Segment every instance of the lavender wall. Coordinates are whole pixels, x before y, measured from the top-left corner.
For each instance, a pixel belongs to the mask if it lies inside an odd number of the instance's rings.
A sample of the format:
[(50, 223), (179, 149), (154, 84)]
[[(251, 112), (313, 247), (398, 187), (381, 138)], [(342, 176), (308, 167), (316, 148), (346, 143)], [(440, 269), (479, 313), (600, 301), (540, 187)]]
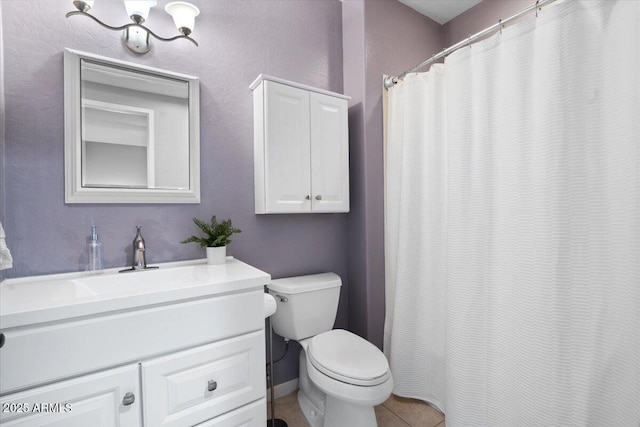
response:
[[(107, 268), (130, 264), (130, 248), (136, 225), (143, 225), (149, 263), (205, 257), (203, 250), (194, 244), (182, 245), (178, 242), (197, 231), (190, 218), (229, 217), (244, 232), (234, 237), (229, 253), (277, 277), (331, 271), (346, 279), (336, 326), (347, 327), (347, 215), (339, 214), (255, 216), (253, 197), (253, 142), (252, 97), (248, 86), (260, 72), (337, 92), (343, 90), (341, 8), (339, 0), (309, 1), (270, 0), (266, 1), (193, 0), (202, 9), (193, 35), (201, 45), (197, 48), (187, 41), (155, 42), (151, 52), (141, 57), (123, 47), (120, 33), (106, 30), (84, 16), (64, 17), (73, 7), (70, 0), (39, 0), (25, 8), (23, 0), (2, 0), (6, 109), (4, 167), (5, 189), (0, 200), (6, 207), (5, 226), (15, 265), (6, 275), (12, 277), (82, 270), (86, 262), (86, 240), (91, 224), (97, 225), (104, 248)], [(201, 77), (201, 170), (202, 204), (194, 205), (64, 205), (63, 183), (63, 51), (65, 47)], [(99, 0), (92, 11), (108, 23), (119, 25), (128, 21), (121, 0)], [(169, 0), (161, 0), (148, 19), (149, 26), (160, 35), (170, 35), (176, 32), (170, 17), (161, 9)], [(297, 376), (296, 348), (277, 368), (276, 377), (279, 383)]]
[[(5, 144), (4, 131), (5, 127), (4, 123), (5, 121), (4, 80), (4, 48), (2, 31), (0, 31), (0, 223), (5, 224), (5, 205), (4, 201), (5, 187), (5, 181), (4, 148)], [(6, 275), (6, 270), (0, 270), (0, 281), (4, 280)], [(2, 5), (0, 2), (0, 29), (2, 26), (3, 19), (2, 16)]]
[(365, 1), (361, 0), (344, 0), (343, 7), (344, 43), (344, 58), (354, 55), (359, 61), (344, 60), (345, 92), (353, 94), (355, 102), (350, 108), (351, 178), (352, 210), (348, 218), (349, 248), (349, 325), (351, 330), (381, 347), (383, 339), (385, 305), (384, 272), (384, 179), (382, 111), (382, 74), (398, 74), (442, 49), (441, 26), (410, 8), (394, 0)]

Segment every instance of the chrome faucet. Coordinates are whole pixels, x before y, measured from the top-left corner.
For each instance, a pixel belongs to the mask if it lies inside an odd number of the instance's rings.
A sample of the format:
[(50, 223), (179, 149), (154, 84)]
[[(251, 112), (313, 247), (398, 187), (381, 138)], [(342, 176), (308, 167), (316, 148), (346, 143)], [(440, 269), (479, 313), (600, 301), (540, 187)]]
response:
[(132, 268), (135, 270), (142, 269), (146, 269), (145, 250), (145, 243), (144, 239), (141, 234), (141, 226), (136, 226), (137, 233), (133, 241), (133, 259)]
[(119, 272), (126, 272), (139, 271), (149, 269), (155, 269), (159, 267), (148, 267), (146, 263), (146, 259), (145, 254), (146, 250), (145, 245), (145, 241), (141, 234), (141, 226), (136, 226), (136, 235), (133, 241), (133, 258), (132, 267), (129, 269), (122, 270)]

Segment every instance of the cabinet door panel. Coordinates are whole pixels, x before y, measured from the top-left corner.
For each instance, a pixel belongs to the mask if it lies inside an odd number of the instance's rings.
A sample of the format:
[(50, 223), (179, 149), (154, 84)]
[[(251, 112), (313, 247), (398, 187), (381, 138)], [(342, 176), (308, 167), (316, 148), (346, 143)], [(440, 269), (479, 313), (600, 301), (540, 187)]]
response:
[(309, 92), (269, 81), (265, 81), (264, 138), (265, 174), (265, 193), (267, 213), (286, 213), (309, 212), (311, 208), (311, 202), (305, 197), (309, 195), (310, 183), (310, 152), (309, 119)]
[(150, 427), (169, 426), (191, 426), (230, 411), (238, 407), (264, 397), (266, 388), (264, 366), (264, 333), (260, 331), (251, 334), (195, 348), (150, 361), (142, 364), (143, 388), (145, 399), (145, 424)]
[(347, 100), (333, 97), (318, 93), (310, 93), (311, 154), (311, 166), (312, 212), (349, 212), (349, 156), (348, 137)]
[[(38, 427), (44, 426), (51, 427), (101, 427), (118, 426), (123, 427), (140, 426), (140, 395), (138, 365), (136, 364), (58, 383), (4, 396), (0, 400), (3, 410), (0, 414), (0, 422), (3, 426)], [(124, 395), (132, 392), (135, 401), (128, 405), (123, 404)], [(4, 412), (5, 407), (12, 412)], [(21, 409), (26, 412), (14, 412)]]

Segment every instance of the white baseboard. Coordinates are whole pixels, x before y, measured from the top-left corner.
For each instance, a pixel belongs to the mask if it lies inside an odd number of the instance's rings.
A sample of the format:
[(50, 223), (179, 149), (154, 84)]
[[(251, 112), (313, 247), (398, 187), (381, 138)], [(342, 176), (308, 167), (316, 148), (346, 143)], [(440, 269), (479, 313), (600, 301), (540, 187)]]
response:
[[(277, 399), (288, 394), (292, 393), (298, 389), (298, 377), (287, 382), (279, 384), (274, 387), (274, 395), (275, 399)], [(267, 401), (271, 401), (271, 394), (269, 389), (267, 389)]]

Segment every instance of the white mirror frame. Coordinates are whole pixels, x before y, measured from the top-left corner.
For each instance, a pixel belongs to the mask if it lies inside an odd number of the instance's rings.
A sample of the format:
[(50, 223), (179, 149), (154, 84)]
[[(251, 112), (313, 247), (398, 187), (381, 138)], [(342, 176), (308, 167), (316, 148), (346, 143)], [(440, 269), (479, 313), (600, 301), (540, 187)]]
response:
[[(200, 164), (199, 81), (197, 77), (176, 73), (65, 48), (64, 55), (64, 95), (65, 129), (65, 203), (200, 203)], [(82, 174), (81, 89), (81, 59), (87, 59), (109, 65), (127, 68), (169, 78), (182, 80), (188, 83), (189, 101), (189, 179), (190, 189), (101, 188), (82, 187)]]

